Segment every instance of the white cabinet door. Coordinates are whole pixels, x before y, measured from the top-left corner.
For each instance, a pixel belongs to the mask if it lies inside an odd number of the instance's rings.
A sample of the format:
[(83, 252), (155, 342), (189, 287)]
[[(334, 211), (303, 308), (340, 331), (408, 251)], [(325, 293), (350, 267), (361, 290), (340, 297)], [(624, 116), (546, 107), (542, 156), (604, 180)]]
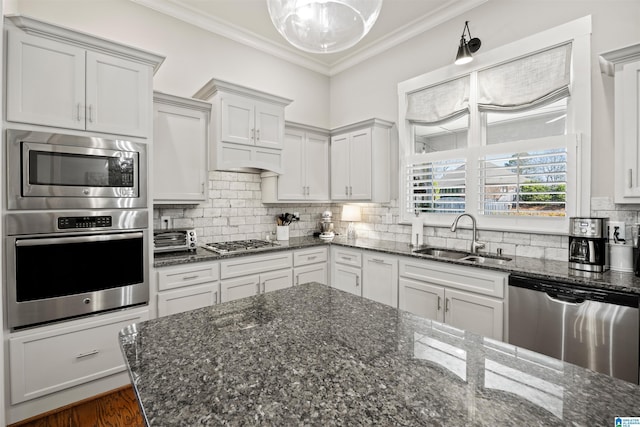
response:
[(346, 200), (349, 198), (350, 174), (349, 170), (350, 166), (349, 155), (349, 135), (339, 135), (331, 138), (331, 200)]
[(225, 142), (248, 145), (254, 145), (255, 129), (255, 122), (254, 103), (250, 100), (246, 98), (227, 94), (225, 94), (221, 101), (221, 141)]
[(326, 285), (328, 284), (327, 277), (327, 266), (326, 262), (321, 264), (317, 264), (307, 265), (300, 267), (294, 268), (294, 284), (297, 285), (314, 282)]
[(372, 188), (372, 146), (371, 129), (364, 129), (350, 134), (349, 155), (349, 200), (370, 200), (372, 196), (371, 186)]
[(332, 279), (332, 287), (351, 293), (355, 295), (362, 296), (362, 289), (361, 270), (360, 268), (339, 264), (334, 264), (334, 273)]
[(84, 109), (85, 105), (85, 49), (30, 35), (17, 31), (7, 31), (7, 120), (74, 129), (85, 129)]
[(499, 300), (456, 290), (447, 289), (445, 293), (445, 323), (458, 328), (466, 330), (491, 338), (498, 340), (503, 340), (503, 324), (504, 302)]
[(149, 103), (152, 98), (151, 89), (151, 80), (152, 76), (150, 67), (134, 62), (99, 53), (88, 51), (86, 58), (86, 68), (87, 72), (86, 85), (86, 129), (96, 131), (110, 133), (144, 137), (148, 134), (150, 121), (149, 112)]
[(306, 195), (305, 170), (304, 150), (305, 140), (305, 133), (292, 129), (287, 129), (284, 137), (283, 158), (283, 172), (278, 178), (278, 199), (283, 200), (304, 200)]
[(257, 295), (260, 291), (260, 275), (252, 275), (233, 279), (229, 279), (221, 281), (221, 302), (225, 302), (252, 296)]
[(304, 158), (305, 166), (306, 200), (329, 200), (329, 141), (328, 137), (307, 132), (306, 137)]
[[(622, 135), (616, 135), (616, 149), (623, 153), (623, 179), (618, 180), (622, 184), (616, 192), (618, 203), (640, 203), (640, 132), (638, 128), (640, 124), (640, 71), (640, 61), (629, 64), (625, 64), (624, 68), (616, 77), (616, 107), (620, 106), (622, 108), (616, 108), (616, 132)], [(617, 170), (616, 175), (621, 173)], [(618, 86), (623, 86), (620, 90)]]
[(163, 94), (155, 94), (154, 99), (154, 137), (153, 142), (154, 164), (153, 181), (154, 203), (191, 203), (206, 200), (208, 175), (207, 156), (208, 133), (210, 110), (203, 109), (191, 108), (185, 105), (172, 105), (165, 103), (164, 99), (170, 97)]
[(401, 277), (399, 280), (399, 308), (425, 318), (442, 322), (444, 321), (444, 312), (443, 308), (445, 291), (443, 287), (431, 285), (427, 283)]
[(362, 293), (363, 297), (394, 307), (398, 308), (398, 262), (396, 257), (391, 256), (387, 256), (365, 252), (363, 256), (363, 280)]
[(273, 271), (275, 272), (264, 273), (260, 275), (261, 287), (261, 291), (264, 293), (282, 289), (288, 288), (293, 286), (292, 269), (285, 269), (287, 270)]
[(218, 302), (219, 290), (219, 282), (208, 284), (195, 286), (169, 291), (163, 292), (158, 295), (158, 316), (160, 317), (184, 312), (213, 305)]
[(275, 149), (282, 149), (284, 136), (284, 110), (281, 106), (260, 102), (256, 102), (255, 107), (255, 144), (258, 146)]

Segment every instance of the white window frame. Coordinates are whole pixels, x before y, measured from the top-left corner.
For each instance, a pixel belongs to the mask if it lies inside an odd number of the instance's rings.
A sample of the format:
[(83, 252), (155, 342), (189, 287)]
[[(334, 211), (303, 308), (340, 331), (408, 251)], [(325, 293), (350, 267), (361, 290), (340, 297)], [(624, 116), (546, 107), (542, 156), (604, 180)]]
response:
[[(541, 51), (547, 48), (568, 42), (572, 42), (571, 94), (567, 109), (567, 135), (575, 134), (575, 163), (576, 169), (571, 171), (575, 178), (574, 182), (567, 184), (567, 207), (566, 216), (561, 218), (535, 217), (518, 218), (514, 217), (489, 217), (478, 214), (477, 194), (471, 194), (472, 188), (467, 189), (466, 212), (475, 215), (479, 227), (489, 230), (559, 234), (566, 234), (569, 227), (569, 216), (590, 216), (591, 172), (591, 45), (590, 38), (592, 26), (590, 15), (474, 56), (474, 62), (461, 66), (453, 64), (402, 82), (398, 84), (399, 114), (399, 152), (402, 170), (399, 189), (400, 223), (409, 224), (415, 216), (406, 210), (407, 196), (405, 173), (407, 165), (413, 163), (421, 155), (413, 153), (413, 137), (412, 124), (406, 120), (407, 95), (412, 92), (466, 75), (471, 75), (470, 105), (476, 106), (477, 71)], [(481, 122), (481, 113), (475, 108), (471, 108), (469, 119), (469, 150), (477, 149), (484, 141), (484, 127)], [(420, 214), (425, 225), (436, 226), (450, 226), (456, 214)], [(468, 167), (477, 167), (468, 163)], [(569, 189), (575, 190), (570, 194)], [(471, 142), (476, 144), (475, 149)]]

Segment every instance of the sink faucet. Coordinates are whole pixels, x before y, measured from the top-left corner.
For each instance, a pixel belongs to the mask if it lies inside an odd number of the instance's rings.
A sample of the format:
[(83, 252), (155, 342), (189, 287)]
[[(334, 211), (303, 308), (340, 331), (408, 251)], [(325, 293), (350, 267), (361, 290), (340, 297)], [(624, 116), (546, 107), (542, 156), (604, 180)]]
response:
[(474, 217), (471, 214), (465, 213), (456, 217), (451, 227), (451, 232), (455, 232), (457, 228), (458, 222), (462, 217), (467, 216), (472, 220), (472, 236), (471, 249), (471, 253), (478, 253), (478, 250), (485, 247), (485, 243), (480, 242), (477, 240), (477, 236), (476, 221)]

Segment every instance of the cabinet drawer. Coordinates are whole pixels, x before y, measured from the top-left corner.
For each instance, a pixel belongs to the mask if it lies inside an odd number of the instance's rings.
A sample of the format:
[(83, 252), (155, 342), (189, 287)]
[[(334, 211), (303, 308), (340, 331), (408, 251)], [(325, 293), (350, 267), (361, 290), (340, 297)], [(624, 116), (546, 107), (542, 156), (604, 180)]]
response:
[[(334, 262), (341, 264), (348, 265), (356, 267), (362, 267), (362, 255), (360, 251), (338, 248), (340, 249), (335, 249), (334, 256)], [(334, 250), (332, 247), (332, 251)]]
[(213, 305), (217, 303), (219, 298), (219, 281), (211, 284), (199, 285), (186, 288), (163, 292), (158, 295), (158, 316), (166, 316)]
[(106, 319), (80, 322), (76, 321), (73, 326), (49, 328), (42, 332), (19, 334), (15, 334), (9, 340), (11, 403), (16, 404), (126, 370), (124, 360), (119, 345), (118, 332), (128, 325), (148, 319), (148, 311), (136, 311), (131, 313), (110, 316)]
[(453, 288), (491, 296), (503, 299), (505, 290), (506, 280), (508, 274), (484, 269), (451, 264), (427, 261), (417, 261), (401, 259), (399, 266), (399, 275), (403, 277), (443, 286), (447, 288)]
[(207, 263), (199, 264), (197, 263), (186, 266), (174, 267), (166, 267), (158, 269), (158, 287), (159, 291), (168, 290), (208, 282), (217, 281), (219, 277), (219, 263)]
[(290, 251), (279, 251), (279, 252), (267, 255), (235, 258), (231, 260), (221, 262), (221, 279), (243, 276), (292, 267), (292, 255)]
[(314, 248), (305, 250), (295, 251), (293, 261), (295, 267), (319, 263), (327, 261), (327, 249), (325, 246), (320, 248)]

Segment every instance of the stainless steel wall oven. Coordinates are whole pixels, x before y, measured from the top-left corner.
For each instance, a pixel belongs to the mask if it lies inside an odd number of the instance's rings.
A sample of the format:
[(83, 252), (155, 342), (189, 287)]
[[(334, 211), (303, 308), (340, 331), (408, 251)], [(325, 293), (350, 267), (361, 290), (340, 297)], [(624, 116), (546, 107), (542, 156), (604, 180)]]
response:
[(149, 295), (148, 270), (149, 261), (148, 226), (148, 210), (128, 209), (124, 210), (23, 212), (6, 214), (7, 315), (9, 328), (17, 329), (125, 307), (148, 303)]
[(9, 129), (7, 133), (7, 209), (83, 209), (140, 208), (147, 207), (147, 157), (145, 145), (131, 141)]

